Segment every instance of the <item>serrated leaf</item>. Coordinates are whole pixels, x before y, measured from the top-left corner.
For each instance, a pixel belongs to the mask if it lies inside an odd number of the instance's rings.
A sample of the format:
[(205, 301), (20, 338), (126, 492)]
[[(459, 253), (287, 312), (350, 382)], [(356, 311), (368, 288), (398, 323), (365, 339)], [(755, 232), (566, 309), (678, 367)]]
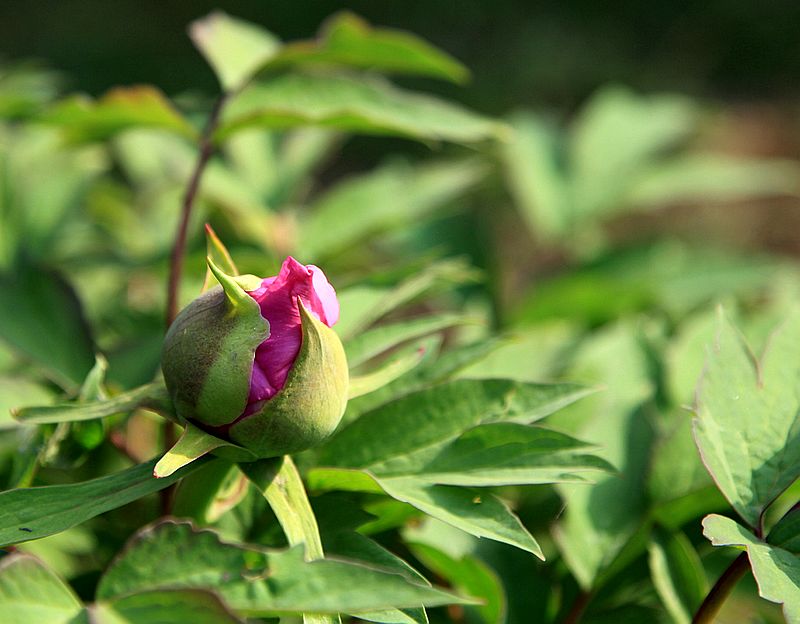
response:
[(478, 537), (485, 537), (508, 544), (527, 551), (543, 560), (544, 556), (537, 542), (506, 504), (489, 492), (459, 487), (427, 484), (412, 477), (376, 478), (382, 488), (392, 497), (409, 504), (429, 515)]
[(240, 129), (249, 127), (286, 128), (309, 125), (315, 125), (360, 133), (406, 137), (421, 140), (442, 140), (466, 143), (505, 136), (506, 128), (501, 123), (468, 111), (455, 105), (424, 95), (404, 91), (379, 80), (354, 77), (290, 74), (275, 77), (268, 82), (249, 85), (228, 103), (223, 114), (223, 120), (214, 137), (218, 143)]
[(83, 624), (88, 622), (83, 611), (83, 605), (68, 585), (34, 557), (24, 554), (13, 554), (5, 557), (0, 564), (0, 620), (5, 624), (30, 624), (36, 622), (51, 624)]
[(118, 598), (111, 601), (101, 601), (91, 607), (91, 624), (152, 624), (156, 622), (165, 622), (169, 623), (188, 622), (195, 624), (241, 624), (243, 620), (232, 613), (219, 597), (210, 591), (190, 589), (162, 590), (142, 592)]
[(800, 310), (795, 309), (789, 317), (773, 334), (760, 362), (756, 362), (739, 333), (720, 311), (717, 338), (709, 353), (706, 370), (699, 386), (695, 422), (695, 439), (705, 464), (721, 491), (744, 520), (752, 527), (759, 527), (765, 510), (773, 500), (800, 476), (800, 348)]
[(395, 73), (427, 76), (459, 82), (464, 82), (468, 76), (468, 69), (451, 57), (414, 35), (399, 30), (373, 27), (357, 16), (345, 11), (334, 16), (322, 28), (318, 37), (314, 40), (293, 42), (286, 45), (260, 69), (265, 72), (293, 66), (316, 65), (353, 67)]
[(229, 92), (242, 87), (258, 70), (265, 62), (276, 54), (281, 46), (280, 42), (274, 35), (257, 25), (232, 17), (221, 11), (216, 11), (191, 23), (189, 27), (189, 34), (196, 48), (201, 52), (213, 69), (224, 91)]
[(688, 538), (682, 533), (670, 533), (663, 531), (656, 531), (648, 547), (650, 572), (657, 592), (673, 621), (677, 624), (690, 624), (693, 614), (700, 605), (708, 592), (708, 586), (703, 566), (697, 553)]
[(144, 496), (161, 490), (198, 468), (212, 458), (202, 458), (186, 468), (163, 479), (154, 479), (152, 472), (155, 465), (155, 460), (109, 475), (79, 483), (16, 489), (0, 493), (0, 547), (39, 538), (66, 530), (98, 515), (136, 500)]
[(759, 594), (767, 600), (781, 604), (787, 621), (791, 624), (800, 623), (800, 557), (780, 548), (768, 544), (758, 539), (748, 530), (729, 518), (713, 514), (703, 519), (704, 535), (716, 546), (724, 546), (728, 545), (746, 549), (752, 570), (759, 588)]
[(416, 606), (420, 604), (436, 605), (461, 602), (460, 598), (441, 590), (410, 582), (402, 576), (349, 562), (333, 560), (303, 561), (303, 548), (299, 546), (285, 551), (265, 551), (254, 546), (226, 544), (212, 531), (195, 529), (188, 523), (163, 522), (140, 532), (101, 578), (97, 591), (97, 599), (104, 600), (149, 590), (186, 588), (207, 589), (218, 592), (231, 607), (244, 614), (262, 616), (279, 613), (330, 613), (366, 611), (391, 607)]
[(362, 468), (397, 457), (408, 455), (420, 449), (437, 446), (456, 438), (466, 430), (482, 423), (503, 421), (524, 423), (538, 420), (586, 395), (590, 390), (580, 386), (569, 384), (529, 384), (504, 380), (458, 380), (410, 394), (365, 414), (335, 435), (321, 449), (320, 464), (341, 467)]
[(128, 87), (116, 87), (95, 101), (83, 96), (74, 96), (59, 103), (41, 117), (46, 123), (62, 127), (67, 137), (75, 141), (97, 141), (107, 139), (123, 131), (134, 128), (156, 128), (170, 131), (189, 138), (195, 138), (197, 134), (195, 130), (160, 90), (152, 86), (141, 85)]

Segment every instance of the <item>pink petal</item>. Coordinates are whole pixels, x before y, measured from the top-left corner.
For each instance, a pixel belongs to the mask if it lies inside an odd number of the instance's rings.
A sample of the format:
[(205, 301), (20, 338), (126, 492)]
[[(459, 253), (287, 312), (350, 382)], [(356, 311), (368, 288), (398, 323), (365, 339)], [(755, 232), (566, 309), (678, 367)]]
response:
[(259, 288), (248, 293), (259, 303), (262, 316), (270, 323), (270, 337), (257, 348), (251, 380), (248, 408), (244, 415), (257, 411), (261, 402), (272, 397), (282, 388), (299, 352), (302, 340), (301, 318), (297, 301), (298, 297), (306, 309), (326, 325), (331, 326), (338, 320), (339, 307), (335, 292), (320, 268), (312, 265), (304, 266), (292, 257), (286, 257), (278, 276), (265, 278)]

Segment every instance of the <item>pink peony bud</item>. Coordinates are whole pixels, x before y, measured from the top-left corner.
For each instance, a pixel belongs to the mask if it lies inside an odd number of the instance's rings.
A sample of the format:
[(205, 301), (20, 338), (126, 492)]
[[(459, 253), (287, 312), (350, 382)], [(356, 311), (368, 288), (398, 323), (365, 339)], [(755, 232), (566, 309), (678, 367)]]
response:
[(320, 442), (334, 430), (342, 416), (347, 399), (348, 374), (344, 350), (338, 337), (330, 328), (338, 320), (339, 308), (335, 292), (320, 269), (288, 257), (277, 276), (261, 279), (254, 276), (227, 277), (209, 260), (209, 266), (223, 288), (210, 289), (183, 309), (167, 333), (162, 354), (162, 368), (167, 387), (179, 417), (214, 435), (246, 448), (260, 458), (303, 450)]

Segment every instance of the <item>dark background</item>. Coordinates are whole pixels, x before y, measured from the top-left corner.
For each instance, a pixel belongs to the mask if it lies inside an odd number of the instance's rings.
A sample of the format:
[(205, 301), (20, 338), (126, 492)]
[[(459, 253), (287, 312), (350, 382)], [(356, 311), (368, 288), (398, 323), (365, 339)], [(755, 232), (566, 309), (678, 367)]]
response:
[(190, 0), (0, 0), (0, 57), (7, 60), (36, 59), (64, 73), (67, 88), (97, 94), (116, 84), (155, 83), (172, 96), (187, 90), (213, 92), (217, 88), (211, 72), (192, 47), (186, 33), (186, 23), (216, 8), (261, 24), (284, 39), (312, 37), (321, 21), (338, 10), (350, 9), (373, 23), (410, 30), (450, 52), (475, 72), (469, 89), (435, 83), (424, 86), (488, 113), (502, 113), (514, 107), (546, 104), (570, 111), (599, 85), (616, 81), (643, 90), (675, 90), (722, 101), (790, 101), (800, 93), (800, 1), (778, 0), (760, 2), (664, 0), (651, 2), (640, 0), (544, 0), (530, 3), (520, 0), (472, 0), (415, 2), (294, 0), (290, 1), (236, 0), (232, 1)]

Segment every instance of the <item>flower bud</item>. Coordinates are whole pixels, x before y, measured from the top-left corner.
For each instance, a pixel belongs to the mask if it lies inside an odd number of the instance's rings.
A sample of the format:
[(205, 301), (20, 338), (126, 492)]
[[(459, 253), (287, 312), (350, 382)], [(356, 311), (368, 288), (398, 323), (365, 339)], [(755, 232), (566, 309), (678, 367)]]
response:
[(348, 369), (342, 344), (331, 327), (338, 319), (339, 308), (335, 292), (320, 269), (312, 265), (304, 266), (289, 256), (284, 262), (278, 275), (262, 279), (252, 276), (231, 277), (222, 273), (209, 258), (209, 266), (221, 285), (203, 294), (182, 310), (168, 331), (162, 353), (162, 368), (167, 387), (179, 417), (218, 437), (243, 447), (259, 458), (296, 452), (314, 446), (330, 435), (339, 423), (347, 401)]

